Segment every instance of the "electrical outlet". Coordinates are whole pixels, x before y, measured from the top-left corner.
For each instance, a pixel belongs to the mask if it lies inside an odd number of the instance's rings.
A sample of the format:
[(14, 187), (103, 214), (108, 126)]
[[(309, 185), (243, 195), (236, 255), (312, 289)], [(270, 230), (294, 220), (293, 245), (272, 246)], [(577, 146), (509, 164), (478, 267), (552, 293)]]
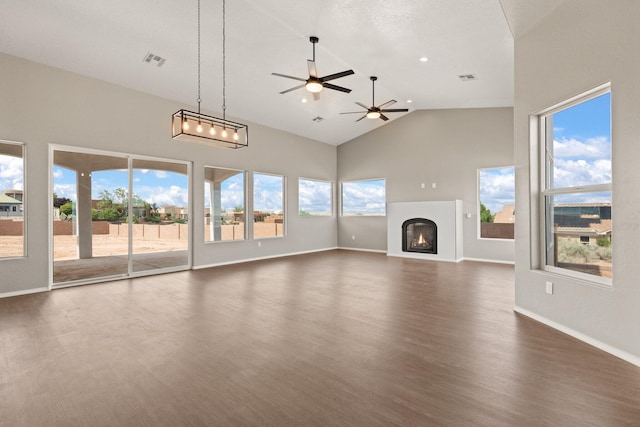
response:
[(426, 185), (425, 187), (425, 183), (421, 183), (421, 189), (425, 189)]
[(546, 293), (551, 295), (552, 293), (553, 295), (553, 283), (550, 281), (546, 281)]
[(435, 182), (433, 184), (432, 182), (432, 187), (434, 190), (437, 186)]
[(354, 235), (352, 235), (352, 240), (355, 240), (356, 238), (356, 236)]
[(261, 247), (261, 241), (258, 241), (258, 247)]

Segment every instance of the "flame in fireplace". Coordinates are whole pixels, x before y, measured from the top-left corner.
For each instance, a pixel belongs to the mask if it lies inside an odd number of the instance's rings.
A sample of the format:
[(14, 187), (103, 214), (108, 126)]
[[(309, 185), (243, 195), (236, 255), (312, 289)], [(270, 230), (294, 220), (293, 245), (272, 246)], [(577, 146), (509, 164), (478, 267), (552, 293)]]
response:
[(422, 245), (426, 244), (426, 242), (424, 238), (423, 237), (422, 233), (420, 233), (417, 243), (418, 245)]

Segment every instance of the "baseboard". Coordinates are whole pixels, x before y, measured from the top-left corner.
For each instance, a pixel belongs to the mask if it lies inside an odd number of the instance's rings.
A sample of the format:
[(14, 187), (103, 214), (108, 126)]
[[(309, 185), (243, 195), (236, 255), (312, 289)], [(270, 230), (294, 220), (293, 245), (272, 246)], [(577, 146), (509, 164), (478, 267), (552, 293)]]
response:
[(3, 293), (0, 293), (0, 298), (5, 298), (24, 295), (32, 294), (37, 293), (49, 291), (49, 287), (45, 287), (41, 288), (35, 288), (26, 290)]
[(385, 250), (377, 250), (360, 248), (344, 247), (337, 247), (337, 249), (342, 250), (359, 251), (363, 252), (380, 253), (385, 254), (388, 252)]
[(640, 358), (634, 355), (607, 344), (597, 340), (591, 337), (551, 320), (525, 309), (515, 306), (514, 307), (514, 311), (546, 325), (573, 337), (597, 348), (632, 364), (636, 366), (640, 367)]
[(491, 263), (495, 263), (504, 264), (515, 265), (515, 261), (507, 261), (501, 260), (487, 259), (479, 258), (465, 257), (461, 260), (466, 261), (482, 262)]
[(195, 270), (221, 266), (237, 264), (256, 261), (271, 259), (286, 257), (300, 255), (314, 253), (327, 251), (339, 249), (338, 247), (331, 247), (329, 248), (325, 248), (313, 250), (290, 253), (279, 254), (261, 257), (251, 258), (224, 262), (193, 266), (192, 269)]

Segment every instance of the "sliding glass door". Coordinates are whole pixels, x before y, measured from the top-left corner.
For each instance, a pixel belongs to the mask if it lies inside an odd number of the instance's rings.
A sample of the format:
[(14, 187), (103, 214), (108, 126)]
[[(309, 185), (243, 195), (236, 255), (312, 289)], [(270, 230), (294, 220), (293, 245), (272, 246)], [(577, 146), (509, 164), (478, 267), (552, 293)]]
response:
[(53, 201), (51, 230), (53, 243), (52, 282), (54, 287), (108, 279), (179, 270), (190, 267), (189, 239), (191, 234), (189, 226), (189, 165), (185, 163), (147, 159), (132, 155), (78, 151), (66, 148), (52, 150), (52, 165)]
[(133, 159), (132, 179), (133, 235), (133, 272), (139, 272), (187, 265), (189, 261), (189, 228), (188, 169), (186, 164), (137, 159)]

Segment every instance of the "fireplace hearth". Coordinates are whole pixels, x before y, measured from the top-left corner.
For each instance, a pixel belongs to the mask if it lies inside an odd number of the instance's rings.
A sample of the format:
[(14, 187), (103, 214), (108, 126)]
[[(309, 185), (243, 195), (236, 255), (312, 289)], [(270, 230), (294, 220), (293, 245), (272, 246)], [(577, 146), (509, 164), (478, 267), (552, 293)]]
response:
[(431, 220), (422, 218), (413, 218), (403, 222), (402, 227), (402, 252), (414, 252), (432, 254), (437, 254), (437, 226), (435, 222)]

